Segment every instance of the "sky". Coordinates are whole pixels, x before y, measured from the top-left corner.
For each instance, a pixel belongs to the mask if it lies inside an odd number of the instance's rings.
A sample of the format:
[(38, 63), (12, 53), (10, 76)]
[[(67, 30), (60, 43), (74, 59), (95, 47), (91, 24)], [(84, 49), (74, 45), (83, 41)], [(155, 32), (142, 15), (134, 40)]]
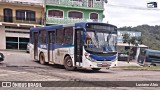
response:
[[(131, 26), (134, 27), (134, 26), (146, 24), (151, 25), (160, 25), (160, 0), (108, 0), (108, 3), (104, 5), (105, 10), (104, 13), (105, 17), (103, 21), (103, 22), (107, 22), (111, 24), (115, 25), (119, 27), (127, 26)], [(157, 2), (158, 4), (158, 8), (147, 8), (147, 3), (149, 2)]]
[[(103, 22), (107, 22), (111, 24), (113, 24), (119, 27), (127, 26), (131, 26), (134, 27), (134, 26), (146, 24), (151, 25), (160, 25), (160, 0), (108, 0), (108, 3), (104, 5), (105, 10), (104, 11), (105, 19), (104, 17)], [(157, 2), (158, 4), (158, 8), (151, 9), (147, 8), (147, 3), (150, 2)], [(44, 1), (42, 0), (24, 0), (22, 1), (24, 2), (37, 2), (41, 3)], [(13, 0), (14, 1), (21, 1), (23, 0)]]

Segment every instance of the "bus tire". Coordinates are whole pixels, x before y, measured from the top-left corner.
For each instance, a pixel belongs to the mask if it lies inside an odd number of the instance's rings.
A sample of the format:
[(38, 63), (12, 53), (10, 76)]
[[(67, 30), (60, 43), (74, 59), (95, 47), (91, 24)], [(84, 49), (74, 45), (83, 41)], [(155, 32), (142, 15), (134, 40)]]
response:
[(97, 71), (98, 71), (102, 68), (92, 68), (92, 70)]
[(40, 64), (44, 65), (45, 63), (45, 58), (44, 53), (40, 53), (39, 58), (39, 60)]
[(73, 65), (72, 59), (68, 56), (66, 56), (64, 60), (64, 66), (66, 70), (72, 71), (76, 69)]

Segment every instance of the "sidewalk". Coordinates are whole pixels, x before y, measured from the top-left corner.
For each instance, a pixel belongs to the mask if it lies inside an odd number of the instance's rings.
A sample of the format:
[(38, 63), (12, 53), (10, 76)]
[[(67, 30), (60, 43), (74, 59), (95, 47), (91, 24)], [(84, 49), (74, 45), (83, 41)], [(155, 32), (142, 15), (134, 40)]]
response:
[(118, 61), (117, 66), (139, 66), (139, 63), (138, 65), (136, 61), (130, 61), (129, 63), (126, 61)]

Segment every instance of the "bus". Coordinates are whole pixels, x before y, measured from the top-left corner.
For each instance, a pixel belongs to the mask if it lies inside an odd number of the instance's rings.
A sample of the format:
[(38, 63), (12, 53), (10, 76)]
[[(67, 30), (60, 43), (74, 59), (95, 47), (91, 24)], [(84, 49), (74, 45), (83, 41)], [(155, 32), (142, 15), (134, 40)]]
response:
[(160, 51), (159, 50), (145, 49), (142, 51), (141, 51), (138, 57), (138, 64), (145, 66), (150, 66), (151, 65), (155, 66), (160, 65)]
[(56, 25), (48, 26), (33, 28), (30, 29), (30, 53), (31, 57), (35, 60), (37, 60), (42, 64), (47, 64), (45, 63), (53, 64), (57, 64), (64, 65), (65, 69), (70, 70), (74, 70), (78, 68), (87, 68), (98, 71), (102, 68), (109, 68), (116, 60), (117, 62), (117, 51), (116, 47), (117, 43), (117, 27), (113, 25), (104, 23), (92, 22), (80, 22), (78, 23), (62, 25)]

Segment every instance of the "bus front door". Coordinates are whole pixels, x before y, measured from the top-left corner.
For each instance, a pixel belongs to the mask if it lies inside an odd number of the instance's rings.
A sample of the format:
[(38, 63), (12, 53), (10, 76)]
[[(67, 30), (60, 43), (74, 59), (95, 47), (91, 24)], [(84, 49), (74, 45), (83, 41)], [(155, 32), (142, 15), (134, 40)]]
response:
[(48, 34), (48, 60), (49, 64), (54, 64), (54, 59), (55, 61), (54, 57), (54, 53), (53, 53), (55, 41), (55, 31), (49, 31)]
[(74, 40), (75, 44), (74, 43), (75, 47), (75, 51), (74, 49), (75, 54), (74, 52), (75, 60), (75, 65), (77, 66), (81, 66), (82, 60), (83, 47), (82, 49), (83, 43), (82, 39), (83, 31), (81, 30), (75, 30), (75, 42)]
[(34, 32), (34, 59), (38, 59), (38, 32)]

